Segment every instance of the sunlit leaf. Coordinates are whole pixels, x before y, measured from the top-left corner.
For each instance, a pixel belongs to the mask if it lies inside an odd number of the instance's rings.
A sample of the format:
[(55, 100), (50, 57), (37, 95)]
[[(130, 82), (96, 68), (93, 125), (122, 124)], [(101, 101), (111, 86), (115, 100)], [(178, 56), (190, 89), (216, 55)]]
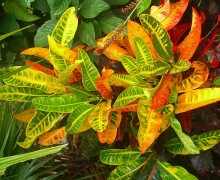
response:
[(46, 133), (42, 135), (40, 139), (38, 140), (38, 144), (42, 145), (43, 146), (48, 146), (53, 145), (58, 143), (63, 139), (64, 139), (67, 133), (66, 134), (65, 127), (63, 127), (58, 129), (57, 129)]
[(22, 142), (17, 142), (17, 144), (21, 147), (26, 149), (30, 147), (34, 142), (36, 138), (37, 137), (26, 137), (24, 141)]
[(181, 72), (188, 70), (190, 68), (191, 64), (189, 61), (183, 60), (179, 60), (174, 64), (173, 65), (173, 66), (170, 71), (170, 72), (168, 73), (173, 74)]
[(115, 73), (114, 75), (113, 73), (109, 79), (110, 83), (116, 86), (126, 86), (124, 87), (128, 86), (137, 85), (139, 84), (139, 81), (135, 76), (123, 74), (117, 74)]
[(210, 104), (220, 101), (220, 88), (205, 88), (203, 89), (198, 89), (186, 92), (186, 93), (180, 95), (175, 106), (175, 113), (177, 114), (188, 111), (194, 109)]
[(178, 47), (178, 52), (179, 50), (180, 55), (179, 59), (190, 60), (191, 56), (192, 57), (196, 50), (200, 42), (201, 30), (201, 22), (200, 17), (195, 8), (192, 8), (192, 22), (191, 29), (188, 36), (184, 39)]
[(13, 117), (16, 117), (14, 118), (22, 122), (28, 123), (35, 115), (36, 114), (36, 110), (34, 107), (33, 109), (27, 110), (17, 114)]
[(89, 122), (93, 129), (98, 132), (102, 132), (106, 129), (109, 119), (111, 105), (111, 101), (105, 101), (107, 102), (103, 102), (95, 106), (95, 107), (91, 113), (90, 112), (89, 118)]
[(140, 14), (140, 20), (142, 25), (149, 34), (151, 35), (154, 47), (157, 51), (158, 55), (165, 60), (170, 61), (173, 59), (172, 44), (172, 43), (168, 34), (164, 27), (156, 20), (152, 17), (151, 16), (146, 14), (142, 14), (141, 16)]
[(177, 88), (178, 92), (183, 92), (190, 91), (199, 87), (207, 80), (209, 74), (209, 70), (207, 66), (203, 63), (199, 61), (194, 61), (191, 66), (194, 70), (193, 74), (192, 74), (187, 78), (178, 83), (178, 84)]
[(114, 149), (102, 150), (100, 153), (100, 159), (102, 163), (110, 165), (118, 165), (126, 163), (129, 161), (135, 160), (139, 158), (141, 156), (141, 152), (140, 151), (136, 149), (132, 149), (129, 147), (126, 149)]
[(170, 179), (182, 179), (193, 180), (197, 180), (197, 178), (196, 177), (192, 175), (182, 167), (178, 166), (173, 166), (166, 162), (158, 161), (158, 168), (160, 172), (160, 175), (163, 180)]
[(89, 130), (91, 128), (92, 128), (89, 122), (89, 118), (87, 117), (83, 122), (78, 131), (76, 132), (79, 133)]
[(122, 60), (122, 64), (123, 66), (129, 74), (133, 75), (137, 73), (138, 69), (138, 63), (136, 59), (131, 56), (123, 55), (121, 56)]
[(146, 10), (148, 9), (152, 1), (153, 0), (142, 0), (138, 6), (137, 9), (137, 16), (138, 16)]
[(133, 102), (129, 104), (121, 107), (115, 108), (110, 109), (113, 111), (131, 112), (129, 111), (137, 112), (138, 104), (138, 102)]
[(88, 104), (80, 104), (82, 105), (78, 105), (69, 116), (67, 120), (67, 123), (66, 130), (69, 134), (73, 134), (77, 133), (83, 123), (86, 119), (89, 114), (93, 111), (94, 107)]
[(158, 7), (159, 6), (151, 6), (150, 13), (150, 15), (160, 22), (161, 22), (169, 15), (170, 11), (170, 1), (168, 0), (164, 0), (164, 1), (163, 5)]
[(92, 94), (84, 88), (75, 86), (67, 86), (67, 88), (70, 92), (71, 91), (72, 94), (79, 97), (86, 98), (90, 96), (92, 96)]

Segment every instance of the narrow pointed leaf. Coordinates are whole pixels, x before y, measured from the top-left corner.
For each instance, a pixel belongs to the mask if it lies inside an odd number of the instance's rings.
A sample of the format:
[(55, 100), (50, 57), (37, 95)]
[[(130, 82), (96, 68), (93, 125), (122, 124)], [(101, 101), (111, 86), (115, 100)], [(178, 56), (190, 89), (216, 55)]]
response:
[(115, 108), (121, 107), (126, 105), (134, 101), (139, 98), (144, 97), (146, 96), (143, 89), (139, 87), (135, 86), (131, 86), (127, 88), (117, 97), (117, 98), (113, 106)]
[(38, 144), (42, 145), (43, 146), (48, 146), (53, 145), (58, 143), (63, 139), (64, 139), (67, 133), (66, 134), (65, 127), (63, 127), (58, 129), (57, 129), (46, 133), (42, 135), (40, 139), (38, 140)]
[(188, 70), (190, 68), (191, 64), (189, 61), (183, 60), (179, 60), (174, 64), (173, 65), (173, 66), (170, 71), (170, 72), (168, 73), (173, 74), (181, 72)]
[(67, 46), (67, 45), (73, 38), (75, 34), (78, 24), (78, 19), (75, 14), (75, 8), (73, 7), (71, 7), (65, 11), (58, 22), (54, 29), (52, 33), (52, 37), (54, 38), (57, 43), (63, 46)]
[(28, 123), (26, 130), (26, 136), (29, 137), (36, 137), (42, 134), (43, 134), (51, 129), (55, 124), (62, 116), (64, 114), (53, 112), (46, 112), (37, 110), (36, 113), (36, 114), (32, 120)]
[(137, 73), (138, 69), (138, 64), (137, 60), (130, 56), (123, 55), (122, 57), (121, 55), (122, 60), (122, 64), (124, 68), (125, 68), (128, 73), (132, 75)]
[(27, 110), (17, 114), (13, 117), (16, 117), (14, 118), (22, 122), (28, 123), (35, 115), (36, 114), (36, 110), (34, 107), (33, 109)]
[(201, 21), (199, 15), (195, 9), (196, 8), (192, 8), (192, 22), (191, 29), (188, 36), (184, 39), (178, 47), (178, 51), (180, 52), (180, 56), (179, 59), (190, 60), (191, 56), (192, 57), (196, 50), (200, 42), (201, 30)]
[(173, 166), (166, 162), (158, 161), (158, 170), (159, 168), (161, 178), (164, 180), (168, 179), (173, 180), (187, 179), (188, 180), (197, 180), (197, 178), (196, 177), (192, 175), (182, 167), (178, 166)]
[(163, 5), (158, 7), (152, 6), (151, 5), (150, 15), (160, 22), (161, 22), (169, 15), (170, 11), (170, 1), (168, 0), (164, 0), (164, 4)]
[(82, 81), (85, 88), (89, 91), (93, 91), (97, 90), (95, 83), (96, 79), (100, 77), (99, 73), (96, 67), (95, 66), (91, 61), (88, 55), (84, 50), (80, 49), (78, 51), (78, 56), (79, 60), (83, 60), (83, 64), (82, 62), (80, 65), (82, 69)]
[(145, 29), (151, 36), (153, 41), (154, 48), (156, 49), (159, 56), (164, 59), (168, 61), (169, 61), (174, 58), (173, 57), (172, 47), (172, 43), (168, 34), (164, 27), (156, 20), (152, 17), (151, 16), (146, 14), (142, 14), (141, 16), (140, 14), (140, 20), (142, 25)]
[(180, 95), (175, 106), (175, 113), (177, 114), (188, 111), (194, 109), (210, 104), (220, 101), (220, 88), (205, 88), (203, 89), (198, 89), (186, 92), (186, 93)]
[(111, 101), (105, 101), (107, 102), (103, 102), (97, 105), (90, 114), (89, 118), (89, 122), (93, 129), (98, 132), (102, 132), (106, 129), (109, 119), (111, 105)]
[(194, 70), (193, 74), (189, 75), (191, 76), (189, 77), (178, 83), (178, 84), (177, 88), (178, 92), (183, 92), (190, 91), (199, 87), (207, 80), (209, 74), (209, 70), (207, 66), (203, 63), (199, 61), (194, 61), (191, 66)]
[(89, 114), (93, 111), (94, 107), (90, 105), (86, 104), (82, 104), (82, 105), (77, 106), (69, 116), (67, 120), (67, 123), (66, 130), (69, 134), (73, 134), (77, 133), (83, 123), (86, 119)]
[(100, 159), (104, 164), (113, 165), (118, 165), (127, 163), (129, 161), (135, 160), (139, 158), (141, 156), (141, 152), (140, 151), (136, 149), (132, 149), (129, 147), (126, 149), (114, 149), (102, 150), (100, 153)]

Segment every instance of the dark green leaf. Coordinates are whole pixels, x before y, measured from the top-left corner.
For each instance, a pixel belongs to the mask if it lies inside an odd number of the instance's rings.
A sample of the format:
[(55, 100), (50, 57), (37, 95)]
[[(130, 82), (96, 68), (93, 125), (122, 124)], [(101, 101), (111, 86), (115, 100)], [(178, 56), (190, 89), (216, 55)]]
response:
[(123, 5), (129, 2), (131, 0), (104, 0), (110, 5)]
[(67, 10), (68, 7), (71, 1), (72, 0), (55, 0), (53, 5), (52, 12), (51, 13), (56, 16), (56, 15), (60, 15), (61, 14), (66, 10)]
[(220, 85), (220, 77), (218, 77), (214, 79), (213, 82), (214, 85)]
[(142, 2), (138, 5), (137, 10), (137, 14), (138, 16), (147, 9), (150, 5), (152, 0), (142, 0)]
[(39, 10), (43, 12), (50, 12), (50, 8), (48, 2), (45, 0), (35, 0), (32, 4), (34, 8)]

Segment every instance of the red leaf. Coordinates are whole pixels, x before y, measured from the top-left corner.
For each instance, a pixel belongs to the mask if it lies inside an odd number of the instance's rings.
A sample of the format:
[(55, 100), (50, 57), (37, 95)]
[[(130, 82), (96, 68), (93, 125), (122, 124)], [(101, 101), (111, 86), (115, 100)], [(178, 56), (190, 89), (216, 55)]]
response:
[(187, 111), (189, 112), (185, 112), (181, 114), (181, 123), (184, 131), (187, 131), (185, 132), (190, 133), (192, 125), (191, 118), (191, 111)]

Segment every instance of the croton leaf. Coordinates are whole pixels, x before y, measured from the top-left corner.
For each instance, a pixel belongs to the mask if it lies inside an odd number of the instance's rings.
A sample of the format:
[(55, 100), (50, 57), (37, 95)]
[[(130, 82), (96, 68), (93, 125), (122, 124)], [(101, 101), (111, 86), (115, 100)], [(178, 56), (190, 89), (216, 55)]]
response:
[(199, 15), (195, 9), (196, 8), (192, 8), (192, 22), (191, 29), (188, 36), (184, 39), (178, 47), (178, 52), (179, 50), (180, 55), (179, 59), (190, 60), (191, 56), (192, 57), (196, 50), (200, 42), (201, 30), (201, 21)]
[(142, 0), (138, 6), (137, 7), (137, 16), (138, 16), (143, 12), (148, 9), (148, 8), (150, 5), (152, 1), (153, 0)]
[(191, 174), (182, 167), (178, 166), (173, 166), (166, 162), (158, 161), (158, 168), (160, 172), (160, 175), (163, 180), (170, 179), (182, 179), (193, 180), (197, 180), (197, 178)]
[(150, 49), (150, 51), (154, 59), (158, 59), (158, 56), (154, 48), (152, 40), (148, 34), (145, 30), (141, 25), (134, 21), (129, 20), (127, 23), (128, 38), (129, 42), (129, 43), (134, 54), (136, 54), (136, 51), (134, 41), (135, 37), (138, 37), (144, 41), (149, 49)]
[(88, 55), (84, 50), (80, 49), (78, 49), (78, 56), (79, 60), (83, 60), (83, 64), (82, 62), (80, 65), (82, 69), (82, 82), (87, 91), (93, 91), (97, 90), (96, 85), (95, 83), (96, 79), (100, 77), (100, 75), (97, 69), (93, 63), (91, 61)]
[(168, 15), (168, 16), (160, 23), (164, 26), (166, 30), (170, 30), (171, 29), (176, 25), (178, 24), (178, 23), (181, 19), (188, 5), (189, 1), (190, 0), (181, 0), (175, 3), (170, 4), (170, 11)]
[(138, 158), (140, 159), (130, 161), (125, 164), (120, 165), (114, 170), (109, 174), (108, 179), (110, 180), (121, 179), (125, 180), (128, 179), (132, 179), (141, 167), (145, 165), (146, 161), (145, 163), (146, 159), (144, 158)]
[(136, 149), (132, 149), (129, 147), (126, 149), (114, 149), (102, 150), (100, 153), (100, 160), (105, 164), (112, 165), (116, 165), (125, 164), (129, 161), (136, 160), (141, 156), (141, 152), (140, 151)]
[(34, 142), (36, 138), (37, 137), (26, 137), (24, 141), (22, 142), (17, 142), (17, 144), (21, 147), (26, 149), (30, 147)]
[(129, 74), (133, 75), (137, 73), (138, 69), (138, 63), (136, 59), (131, 56), (123, 55), (121, 56), (122, 60), (122, 64), (123, 66)]
[(113, 73), (109, 79), (110, 83), (116, 86), (123, 86), (125, 87), (134, 85), (133, 86), (140, 84), (139, 83), (139, 81), (135, 76), (123, 74), (117, 74), (115, 73), (114, 75)]
[(186, 93), (180, 95), (175, 106), (175, 113), (177, 114), (188, 111), (194, 109), (210, 104), (220, 101), (220, 88), (205, 88), (203, 89), (198, 89), (186, 92)]
[(122, 107), (134, 101), (139, 98), (144, 97), (147, 95), (145, 94), (143, 89), (139, 87), (135, 86), (131, 86), (127, 88), (117, 97), (117, 98), (113, 106), (115, 108)]
[(34, 107), (33, 109), (27, 110), (17, 114), (13, 117), (16, 117), (14, 118), (22, 122), (28, 123), (35, 115), (36, 114), (36, 110)]
[(28, 102), (34, 99), (35, 98), (46, 96), (48, 96), (49, 95), (44, 92), (43, 91), (32, 88), (24, 87), (14, 87), (6, 85), (2, 85), (4, 86), (0, 86), (0, 98), (1, 100), (12, 101), (24, 102)]
[(139, 101), (137, 114), (139, 119), (140, 125), (138, 132), (138, 140), (141, 152), (144, 153), (149, 146), (153, 143), (156, 136), (160, 128), (161, 123), (161, 116), (160, 111), (155, 110), (150, 108), (150, 101), (147, 99), (140, 99)]
[(38, 110), (37, 109), (36, 114), (33, 119), (29, 122), (26, 128), (26, 136), (29, 137), (36, 137), (42, 134), (43, 134), (51, 129), (55, 124), (62, 116), (63, 114), (55, 112), (46, 112)]
[(170, 72), (168, 73), (173, 74), (181, 72), (188, 70), (190, 68), (191, 64), (189, 61), (183, 60), (179, 60), (174, 64), (173, 65), (173, 66), (170, 71)]
[(185, 79), (178, 83), (178, 84), (177, 88), (178, 92), (183, 92), (190, 91), (199, 87), (207, 80), (209, 74), (209, 70), (207, 66), (203, 63), (199, 61), (194, 61), (191, 66), (194, 70), (193, 74), (191, 74), (191, 76)]
[(94, 107), (92, 105), (86, 104), (80, 104), (82, 105), (78, 105), (69, 116), (67, 120), (67, 123), (66, 130), (69, 134), (73, 134), (77, 133), (83, 123), (89, 114), (93, 111)]
[(85, 119), (77, 132), (78, 133), (79, 133), (89, 130), (91, 128), (92, 128), (89, 122), (89, 117), (88, 115), (86, 119)]
[(127, 112), (134, 111), (132, 112), (137, 112), (138, 106), (138, 102), (136, 101), (134, 102), (133, 102), (127, 105), (117, 108), (113, 108), (110, 110), (115, 111)]
[(110, 99), (109, 101), (106, 101), (99, 104), (95, 106), (95, 107), (91, 113), (90, 112), (89, 118), (89, 122), (91, 126), (95, 131), (99, 132), (103, 132), (106, 128), (109, 120), (111, 104), (111, 103)]
[[(191, 138), (193, 142), (199, 150), (203, 150), (204, 151), (209, 149), (216, 145), (220, 140), (220, 130), (215, 130), (206, 132), (196, 135), (192, 136)], [(178, 154), (186, 155), (191, 153), (185, 148), (183, 144), (177, 137), (166, 142), (165, 147), (166, 145), (167, 150), (171, 152), (171, 153)]]
[(173, 128), (177, 135), (180, 139), (184, 146), (190, 154), (199, 154), (199, 149), (196, 147), (191, 138), (184, 133), (183, 134), (181, 126), (179, 122), (175, 117), (173, 114), (169, 117), (169, 122), (172, 128)]
[(43, 146), (48, 146), (53, 145), (58, 143), (63, 139), (64, 139), (67, 134), (65, 130), (65, 127), (61, 127), (61, 128), (48, 132), (42, 135), (40, 139), (38, 140), (38, 144), (42, 145)]
[(160, 7), (156, 6), (151, 6), (150, 13), (150, 15), (160, 22), (161, 22), (169, 15), (170, 11), (170, 1), (168, 0), (164, 0), (164, 4), (159, 6)]
[(32, 102), (33, 106), (38, 109), (43, 111), (50, 112), (70, 113), (79, 105), (85, 104), (91, 101), (89, 98), (85, 99), (72, 94), (65, 94), (67, 95), (62, 95), (58, 97), (51, 97), (35, 98)]
[(158, 55), (165, 60), (170, 61), (173, 59), (172, 44), (172, 43), (168, 34), (164, 27), (156, 20), (151, 16), (147, 14), (143, 14), (141, 15), (140, 16), (140, 20), (142, 25), (149, 34), (151, 35), (154, 47), (157, 51)]
[(52, 36), (57, 43), (63, 46), (67, 46), (67, 45), (73, 38), (75, 34), (78, 24), (78, 19), (75, 14), (75, 9), (76, 8), (72, 7), (68, 9), (67, 9), (63, 14), (55, 27), (52, 33)]
[(99, 140), (101, 143), (105, 143), (112, 144), (114, 141), (116, 137), (117, 132), (117, 128), (119, 127), (121, 120), (122, 116), (121, 112), (112, 112), (111, 115), (110, 119), (106, 128), (103, 132), (98, 132), (98, 136)]
[(181, 117), (180, 121), (181, 119), (181, 124), (184, 131), (188, 133), (190, 133), (192, 125), (192, 112), (190, 111), (186, 111), (188, 112), (181, 113)]
[(92, 96), (92, 94), (88, 91), (85, 89), (81, 87), (75, 86), (66, 86), (66, 88), (70, 91), (71, 91), (72, 94), (79, 97), (86, 98), (90, 96)]

